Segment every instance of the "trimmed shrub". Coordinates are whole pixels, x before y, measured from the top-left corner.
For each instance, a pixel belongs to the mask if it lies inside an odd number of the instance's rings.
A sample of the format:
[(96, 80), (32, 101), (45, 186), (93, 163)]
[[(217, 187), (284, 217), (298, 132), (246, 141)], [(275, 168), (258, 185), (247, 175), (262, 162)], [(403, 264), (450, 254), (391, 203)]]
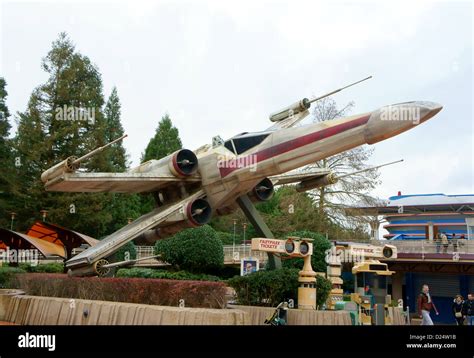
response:
[(149, 268), (133, 268), (129, 269), (119, 269), (117, 272), (116, 277), (141, 278), (167, 279), (176, 280), (183, 280), (206, 281), (220, 281), (219, 277), (203, 274), (195, 274), (184, 271), (171, 272), (171, 271), (151, 269)]
[(296, 303), (298, 283), (298, 274), (299, 270), (294, 268), (284, 268), (279, 270), (263, 271), (258, 271), (245, 276), (237, 276), (229, 280), (228, 284), (235, 289), (237, 296), (237, 303), (244, 305), (267, 306), (275, 306), (284, 300), (293, 299)]
[(184, 270), (194, 273), (205, 273), (219, 268), (223, 266), (224, 262), (223, 246), (215, 230), (207, 225), (199, 227), (184, 230), (167, 239), (158, 241), (155, 245), (155, 254), (161, 255), (161, 259), (178, 268)]
[(25, 273), (15, 275), (11, 282), (15, 288), (22, 289), (30, 295), (97, 300), (136, 303), (156, 305), (177, 306), (182, 298), (186, 307), (219, 308), (224, 308), (226, 304), (226, 288), (224, 284), (219, 282), (193, 281), (183, 281), (159, 279), (129, 278), (103, 278), (93, 277), (89, 278), (69, 277), (64, 274), (49, 274)]
[[(267, 306), (276, 306), (281, 302), (292, 298), (297, 304), (298, 274), (299, 270), (295, 268), (284, 268), (279, 270), (264, 271), (260, 271), (244, 276), (237, 276), (229, 280), (228, 284), (235, 289), (237, 296), (237, 303), (244, 305)], [(327, 300), (331, 287), (331, 282), (322, 276), (316, 276), (316, 281), (317, 295), (316, 304), (319, 308)]]
[(325, 304), (329, 296), (330, 292), (332, 288), (332, 284), (331, 281), (324, 277), (318, 275), (317, 277), (316, 275), (316, 286), (317, 290), (316, 303), (318, 308), (322, 307), (323, 304)]
[(64, 271), (64, 263), (55, 262), (53, 263), (48, 263), (44, 264), (32, 265), (28, 263), (23, 263), (19, 264), (19, 267), (24, 270), (24, 271), (34, 273), (32, 272), (45, 273), (63, 273)]
[(26, 271), (20, 268), (16, 267), (0, 266), (0, 288), (8, 288), (12, 287), (11, 281), (15, 279), (15, 275), (21, 273), (25, 273)]

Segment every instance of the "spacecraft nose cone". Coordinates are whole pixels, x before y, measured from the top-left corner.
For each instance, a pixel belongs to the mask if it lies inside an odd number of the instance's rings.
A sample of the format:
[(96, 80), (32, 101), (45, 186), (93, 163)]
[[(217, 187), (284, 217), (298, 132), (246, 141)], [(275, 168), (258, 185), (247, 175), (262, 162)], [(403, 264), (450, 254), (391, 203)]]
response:
[(415, 101), (417, 102), (413, 102), (414, 106), (414, 107), (418, 107), (420, 110), (420, 122), (424, 122), (431, 118), (439, 112), (440, 112), (443, 107), (441, 104), (435, 102), (425, 101)]
[(372, 144), (399, 134), (408, 130), (428, 120), (438, 113), (443, 107), (439, 104), (434, 102), (424, 101), (413, 101), (385, 106), (373, 112), (366, 126), (365, 137), (367, 143)]

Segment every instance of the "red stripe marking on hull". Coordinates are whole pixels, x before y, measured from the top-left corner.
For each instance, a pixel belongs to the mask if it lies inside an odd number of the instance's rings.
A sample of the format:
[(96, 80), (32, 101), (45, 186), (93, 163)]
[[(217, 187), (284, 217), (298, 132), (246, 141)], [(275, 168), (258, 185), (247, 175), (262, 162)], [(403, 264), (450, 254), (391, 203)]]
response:
[[(358, 127), (367, 123), (370, 117), (370, 114), (351, 121), (320, 130), (276, 145), (262, 150), (256, 153), (250, 154), (244, 157), (222, 163), (221, 167), (219, 168), (221, 177), (225, 177), (234, 171), (249, 166), (247, 163), (255, 164), (309, 144), (319, 141), (351, 129)], [(251, 157), (256, 155), (256, 160)]]

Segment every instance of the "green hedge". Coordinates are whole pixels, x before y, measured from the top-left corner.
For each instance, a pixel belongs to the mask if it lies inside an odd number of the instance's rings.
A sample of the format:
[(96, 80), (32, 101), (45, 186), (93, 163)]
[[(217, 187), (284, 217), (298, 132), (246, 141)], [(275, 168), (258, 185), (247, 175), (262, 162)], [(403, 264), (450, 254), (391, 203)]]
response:
[(27, 272), (33, 273), (37, 272), (38, 273), (63, 273), (64, 271), (64, 263), (55, 262), (53, 263), (48, 263), (44, 264), (32, 265), (28, 263), (23, 263), (19, 264), (20, 268)]
[(117, 272), (116, 277), (141, 278), (167, 279), (176, 280), (183, 280), (206, 281), (220, 281), (219, 277), (203, 274), (195, 274), (184, 271), (170, 272), (170, 271), (145, 268), (132, 268), (130, 269), (119, 269)]
[(1, 266), (0, 269), (0, 288), (9, 288), (13, 287), (11, 282), (15, 275), (19, 273), (25, 273), (26, 271), (20, 268), (16, 267)]
[[(263, 271), (263, 270), (244, 276), (238, 276), (229, 280), (228, 284), (235, 289), (237, 296), (237, 303), (244, 305), (267, 306), (274, 307), (281, 302), (292, 298), (297, 304), (298, 274), (299, 270), (294, 268), (284, 268), (279, 270)], [(322, 276), (316, 276), (317, 298), (316, 303), (319, 308), (326, 302), (331, 288), (331, 282)]]

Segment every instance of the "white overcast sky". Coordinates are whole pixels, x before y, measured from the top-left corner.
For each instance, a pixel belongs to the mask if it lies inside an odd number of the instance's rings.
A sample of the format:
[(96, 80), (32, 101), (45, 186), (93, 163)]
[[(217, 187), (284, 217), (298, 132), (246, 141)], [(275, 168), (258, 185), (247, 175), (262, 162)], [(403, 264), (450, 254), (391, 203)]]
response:
[(240, 132), (263, 130), (269, 126), (268, 114), (306, 96), (322, 94), (372, 74), (374, 79), (336, 95), (334, 99), (341, 105), (353, 100), (356, 105), (353, 113), (370, 111), (384, 105), (411, 100), (431, 100), (445, 105), (443, 111), (430, 121), (410, 131), (376, 145), (371, 164), (378, 164), (403, 158), (405, 162), (382, 169), (382, 185), (373, 193), (382, 198), (397, 194), (432, 193), (460, 194), (474, 193), (473, 84), (472, 72), (473, 38), (473, 7), (471, 2), (410, 2), (262, 1), (134, 1), (57, 2), (51, 1), (20, 2), (2, 1), (0, 8), (0, 75), (6, 78), (10, 112), (24, 111), (32, 89), (47, 79), (39, 64), (61, 31), (67, 32), (79, 51), (90, 58), (101, 70), (106, 99), (113, 86), (117, 86), (122, 105), (122, 122), (129, 137), (123, 142), (135, 165), (163, 114), (168, 112), (179, 131), (185, 148), (195, 149), (218, 134), (227, 138)]

